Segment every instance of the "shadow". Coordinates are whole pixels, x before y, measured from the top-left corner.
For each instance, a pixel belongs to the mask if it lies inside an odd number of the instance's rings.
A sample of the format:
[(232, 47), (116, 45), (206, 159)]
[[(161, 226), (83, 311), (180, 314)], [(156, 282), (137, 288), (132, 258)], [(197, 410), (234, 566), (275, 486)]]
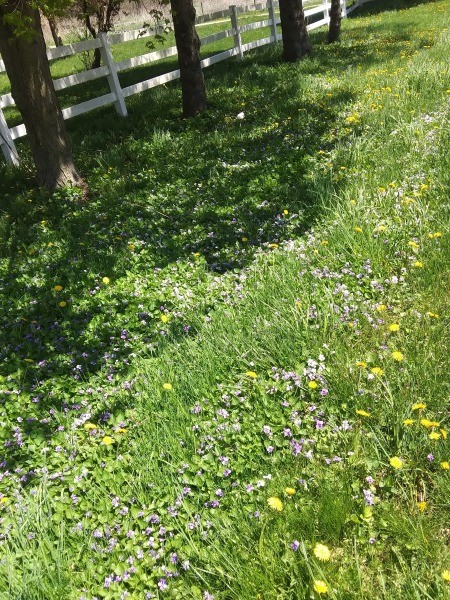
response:
[[(311, 163), (319, 153), (334, 148), (329, 133), (354, 97), (351, 89), (341, 89), (330, 96), (325, 88), (312, 89), (313, 76), (352, 67), (356, 59), (365, 68), (390, 59), (399, 50), (392, 44), (379, 45), (383, 35), (382, 25), (372, 24), (373, 42), (362, 44), (365, 28), (353, 25), (352, 40), (331, 47), (323, 44), (324, 32), (313, 33), (314, 56), (295, 65), (280, 64), (280, 45), (249, 53), (242, 61), (231, 60), (205, 70), (209, 102), (207, 113), (186, 121), (180, 118), (181, 95), (178, 82), (127, 99), (129, 118), (117, 118), (111, 105), (66, 122), (80, 170), (90, 183), (90, 198), (84, 205), (76, 190), (61, 191), (51, 196), (30, 188), (32, 181), (25, 152), (25, 167), (15, 172), (0, 166), (2, 290), (0, 340), (0, 359), (5, 390), (0, 401), (6, 406), (14, 389), (37, 400), (29, 413), (26, 431), (49, 437), (56, 424), (47, 420), (48, 411), (83, 411), (81, 404), (73, 399), (79, 391), (90, 387), (114, 389), (114, 382), (129, 371), (130, 355), (157, 356), (167, 343), (175, 343), (187, 335), (195, 335), (197, 323), (223, 298), (212, 292), (161, 332), (160, 312), (174, 313), (180, 309), (180, 302), (166, 290), (179, 286), (201, 296), (213, 274), (234, 273), (247, 266), (261, 248), (300, 236), (318, 217), (317, 190), (331, 184), (329, 174), (320, 181), (311, 179)], [(173, 60), (165, 65), (145, 67), (120, 76), (123, 86), (159, 74), (159, 69), (176, 68)], [(119, 389), (106, 401), (97, 403), (94, 413), (113, 412), (124, 399)], [(65, 104), (84, 100), (73, 87), (62, 96)], [(86, 93), (103, 94), (99, 81), (84, 87)], [(12, 444), (6, 451), (9, 460), (16, 460), (21, 450)], [(404, 29), (400, 35), (413, 37), (413, 30)]]

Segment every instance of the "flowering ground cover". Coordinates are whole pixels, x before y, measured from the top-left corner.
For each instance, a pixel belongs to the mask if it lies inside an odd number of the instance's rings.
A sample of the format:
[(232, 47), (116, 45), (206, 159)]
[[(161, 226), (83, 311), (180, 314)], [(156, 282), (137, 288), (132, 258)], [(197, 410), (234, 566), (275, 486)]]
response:
[(448, 440), (449, 132), (450, 84), (449, 64), (448, 1), (394, 7), (389, 2), (367, 5), (364, 13), (345, 22), (341, 45), (326, 47), (323, 32), (314, 34), (314, 57), (295, 66), (278, 63), (279, 48), (270, 48), (209, 72), (210, 107), (206, 115), (185, 123), (178, 119), (179, 93), (173, 86), (133, 100), (129, 120), (117, 124), (107, 110), (69, 124), (79, 159), (90, 179), (92, 196), (84, 205), (75, 193), (60, 192), (50, 198), (31, 190), (28, 169), (1, 172), (2, 205), (0, 259), (2, 298), (0, 405), (1, 437), (0, 512), (0, 598), (60, 600), (175, 598), (182, 599), (438, 599), (450, 597), (449, 503), (450, 451)]

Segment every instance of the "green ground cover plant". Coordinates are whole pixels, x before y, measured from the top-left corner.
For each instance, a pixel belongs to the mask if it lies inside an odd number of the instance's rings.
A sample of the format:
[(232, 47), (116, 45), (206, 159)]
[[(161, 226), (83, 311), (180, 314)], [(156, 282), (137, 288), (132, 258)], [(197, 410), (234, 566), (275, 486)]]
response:
[(327, 47), (323, 30), (313, 33), (314, 56), (294, 66), (279, 63), (280, 48), (269, 47), (206, 71), (210, 102), (207, 114), (182, 122), (177, 84), (131, 98), (129, 119), (119, 121), (108, 107), (67, 122), (78, 161), (90, 182), (91, 196), (84, 205), (75, 189), (49, 196), (33, 189), (27, 155), (20, 171), (0, 167), (1, 216), (0, 441), (0, 599), (261, 599), (444, 599), (450, 597), (448, 399), (449, 182), (449, 2), (394, 3), (388, 0), (367, 5), (357, 16), (344, 22), (341, 45)]

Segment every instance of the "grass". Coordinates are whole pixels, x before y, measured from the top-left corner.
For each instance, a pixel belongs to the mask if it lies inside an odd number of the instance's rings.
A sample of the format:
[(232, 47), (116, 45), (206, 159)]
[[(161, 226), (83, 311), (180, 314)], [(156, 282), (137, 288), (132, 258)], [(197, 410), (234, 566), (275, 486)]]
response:
[(448, 1), (402, 5), (385, 0), (345, 22), (340, 46), (326, 46), (323, 31), (313, 34), (314, 56), (294, 66), (280, 63), (280, 47), (270, 47), (207, 70), (208, 113), (187, 122), (180, 119), (180, 93), (176, 84), (130, 99), (130, 118), (120, 121), (106, 108), (67, 122), (79, 165), (91, 184), (91, 199), (83, 205), (75, 191), (47, 196), (33, 189), (27, 162), (19, 172), (1, 167), (1, 272), (3, 325), (1, 329), (1, 406), (2, 438), (0, 599), (129, 598), (301, 599), (305, 598), (444, 599), (449, 597), (448, 503), (449, 493), (448, 403), (449, 125), (448, 32), (441, 27), (450, 10)]

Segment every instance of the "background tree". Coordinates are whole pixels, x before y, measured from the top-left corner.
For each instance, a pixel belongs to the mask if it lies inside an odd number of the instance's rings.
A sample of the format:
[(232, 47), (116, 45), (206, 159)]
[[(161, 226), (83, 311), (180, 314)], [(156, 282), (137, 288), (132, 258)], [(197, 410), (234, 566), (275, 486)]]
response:
[[(119, 13), (124, 0), (78, 0), (71, 8), (71, 12), (75, 15), (78, 20), (82, 22), (94, 39), (101, 33), (106, 33), (112, 30), (114, 25), (114, 19)], [(101, 59), (100, 48), (94, 49), (94, 58), (92, 64), (92, 68), (98, 68), (101, 63)]]
[(206, 92), (203, 74), (200, 63), (200, 40), (195, 28), (195, 20), (196, 12), (193, 4), (193, 0), (170, 0), (173, 23), (179, 62), (183, 104), (183, 116), (190, 117), (205, 110), (206, 106)]
[(63, 186), (74, 184), (83, 186), (82, 180), (75, 167), (64, 122), (52, 81), (41, 24), (39, 10), (26, 0), (19, 3), (15, 0), (0, 0), (0, 50), (11, 85), (11, 90), (15, 103), (21, 114), (27, 130), (27, 134), (36, 169), (38, 184), (50, 190)]
[(52, 15), (48, 15), (46, 18), (48, 23), (53, 40), (56, 47), (59, 47), (63, 45), (63, 42), (61, 37), (59, 33), (59, 30), (56, 16)]
[(306, 26), (306, 21), (302, 4), (302, 0), (279, 0), (280, 15), (283, 43), (283, 59), (288, 62), (295, 62), (311, 52), (311, 47)]
[(330, 18), (327, 40), (328, 43), (333, 43), (339, 40), (340, 35), (341, 23), (342, 16), (340, 0), (331, 0), (331, 5), (329, 14)]

